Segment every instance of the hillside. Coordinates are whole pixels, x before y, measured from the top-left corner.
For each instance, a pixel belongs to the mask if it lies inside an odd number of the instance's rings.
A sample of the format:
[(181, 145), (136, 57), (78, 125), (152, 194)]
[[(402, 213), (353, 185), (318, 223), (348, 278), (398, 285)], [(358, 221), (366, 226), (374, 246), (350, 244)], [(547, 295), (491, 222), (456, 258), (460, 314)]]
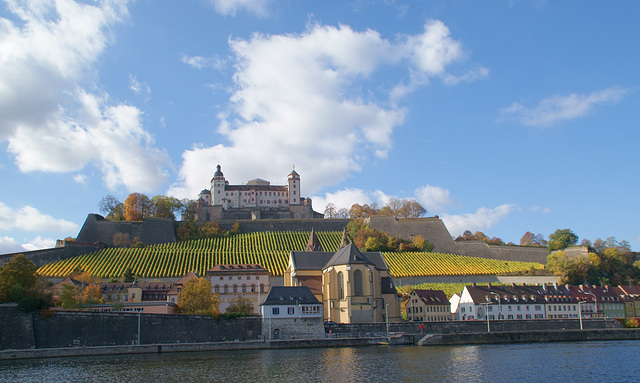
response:
[[(150, 246), (141, 249), (121, 248), (110, 248), (44, 265), (37, 270), (40, 275), (51, 277), (63, 277), (69, 275), (76, 269), (81, 269), (101, 278), (119, 278), (130, 267), (136, 275), (146, 278), (162, 278), (181, 277), (191, 270), (203, 275), (205, 271), (218, 264), (260, 264), (267, 268), (274, 276), (282, 275), (287, 266), (290, 251), (304, 251), (310, 234), (307, 230), (296, 232), (261, 232)], [(382, 253), (394, 277), (450, 275), (472, 275), (508, 273), (543, 268), (541, 264), (529, 262), (517, 262), (487, 259), (439, 253)], [(325, 251), (336, 251), (341, 241), (342, 233), (338, 231), (332, 232), (315, 232)]]

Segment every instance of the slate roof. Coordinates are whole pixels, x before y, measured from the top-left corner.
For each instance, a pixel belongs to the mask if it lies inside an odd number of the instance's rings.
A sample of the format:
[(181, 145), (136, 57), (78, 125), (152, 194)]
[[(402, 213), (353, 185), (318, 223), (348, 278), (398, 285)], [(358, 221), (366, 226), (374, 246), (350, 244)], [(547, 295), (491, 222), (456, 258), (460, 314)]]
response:
[(304, 286), (272, 286), (262, 305), (275, 305), (308, 304), (321, 304), (308, 287)]
[(354, 264), (366, 264), (371, 265), (380, 270), (389, 270), (389, 268), (380, 252), (360, 252), (354, 244), (350, 244), (334, 252), (291, 252), (291, 259), (294, 265), (297, 270), (321, 270), (333, 265)]
[(451, 305), (445, 294), (442, 290), (433, 290), (417, 289), (413, 291), (418, 298), (426, 305)]
[(206, 272), (207, 274), (212, 273), (224, 273), (241, 274), (249, 272), (263, 272), (268, 273), (267, 269), (261, 265), (257, 264), (234, 264), (230, 265), (217, 265), (210, 269)]

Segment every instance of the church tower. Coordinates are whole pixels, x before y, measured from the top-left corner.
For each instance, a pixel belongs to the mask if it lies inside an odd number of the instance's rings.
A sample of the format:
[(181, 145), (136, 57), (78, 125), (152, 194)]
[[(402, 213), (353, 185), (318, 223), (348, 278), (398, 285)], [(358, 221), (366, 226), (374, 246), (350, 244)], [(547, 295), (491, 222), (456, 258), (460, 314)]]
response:
[(225, 178), (221, 171), (221, 167), (218, 163), (214, 176), (211, 181), (211, 195), (212, 193), (211, 204), (214, 205), (221, 205), (221, 201), (224, 197), (225, 183), (226, 183)]
[(301, 202), (300, 180), (300, 176), (294, 169), (288, 176), (288, 181), (289, 203), (291, 205), (299, 205)]

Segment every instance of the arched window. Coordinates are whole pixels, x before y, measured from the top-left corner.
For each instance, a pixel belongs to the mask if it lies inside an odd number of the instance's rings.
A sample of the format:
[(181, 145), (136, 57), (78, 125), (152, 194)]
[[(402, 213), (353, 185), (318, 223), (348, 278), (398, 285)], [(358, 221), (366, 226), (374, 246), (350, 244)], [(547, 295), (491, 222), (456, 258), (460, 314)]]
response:
[(233, 293), (237, 293), (237, 285), (234, 284), (233, 287)]
[(224, 285), (223, 291), (225, 292), (223, 293), (228, 293), (228, 285)]
[(338, 272), (338, 291), (339, 299), (344, 299), (344, 277), (342, 272)]
[(219, 285), (215, 285), (214, 290), (215, 293), (219, 293)]
[(354, 289), (354, 294), (355, 296), (359, 296), (363, 295), (362, 280), (362, 272), (359, 270), (355, 270), (354, 273), (354, 279), (353, 283)]

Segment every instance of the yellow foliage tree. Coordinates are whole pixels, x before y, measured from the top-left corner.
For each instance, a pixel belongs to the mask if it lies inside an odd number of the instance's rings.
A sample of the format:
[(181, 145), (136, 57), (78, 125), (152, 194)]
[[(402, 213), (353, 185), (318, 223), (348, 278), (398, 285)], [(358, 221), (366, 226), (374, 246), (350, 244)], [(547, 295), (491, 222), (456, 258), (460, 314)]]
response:
[(220, 302), (219, 295), (212, 292), (212, 284), (208, 279), (202, 277), (198, 278), (191, 278), (183, 285), (182, 290), (178, 295), (177, 304), (181, 311), (186, 314), (206, 315), (219, 316), (219, 311), (218, 307)]

